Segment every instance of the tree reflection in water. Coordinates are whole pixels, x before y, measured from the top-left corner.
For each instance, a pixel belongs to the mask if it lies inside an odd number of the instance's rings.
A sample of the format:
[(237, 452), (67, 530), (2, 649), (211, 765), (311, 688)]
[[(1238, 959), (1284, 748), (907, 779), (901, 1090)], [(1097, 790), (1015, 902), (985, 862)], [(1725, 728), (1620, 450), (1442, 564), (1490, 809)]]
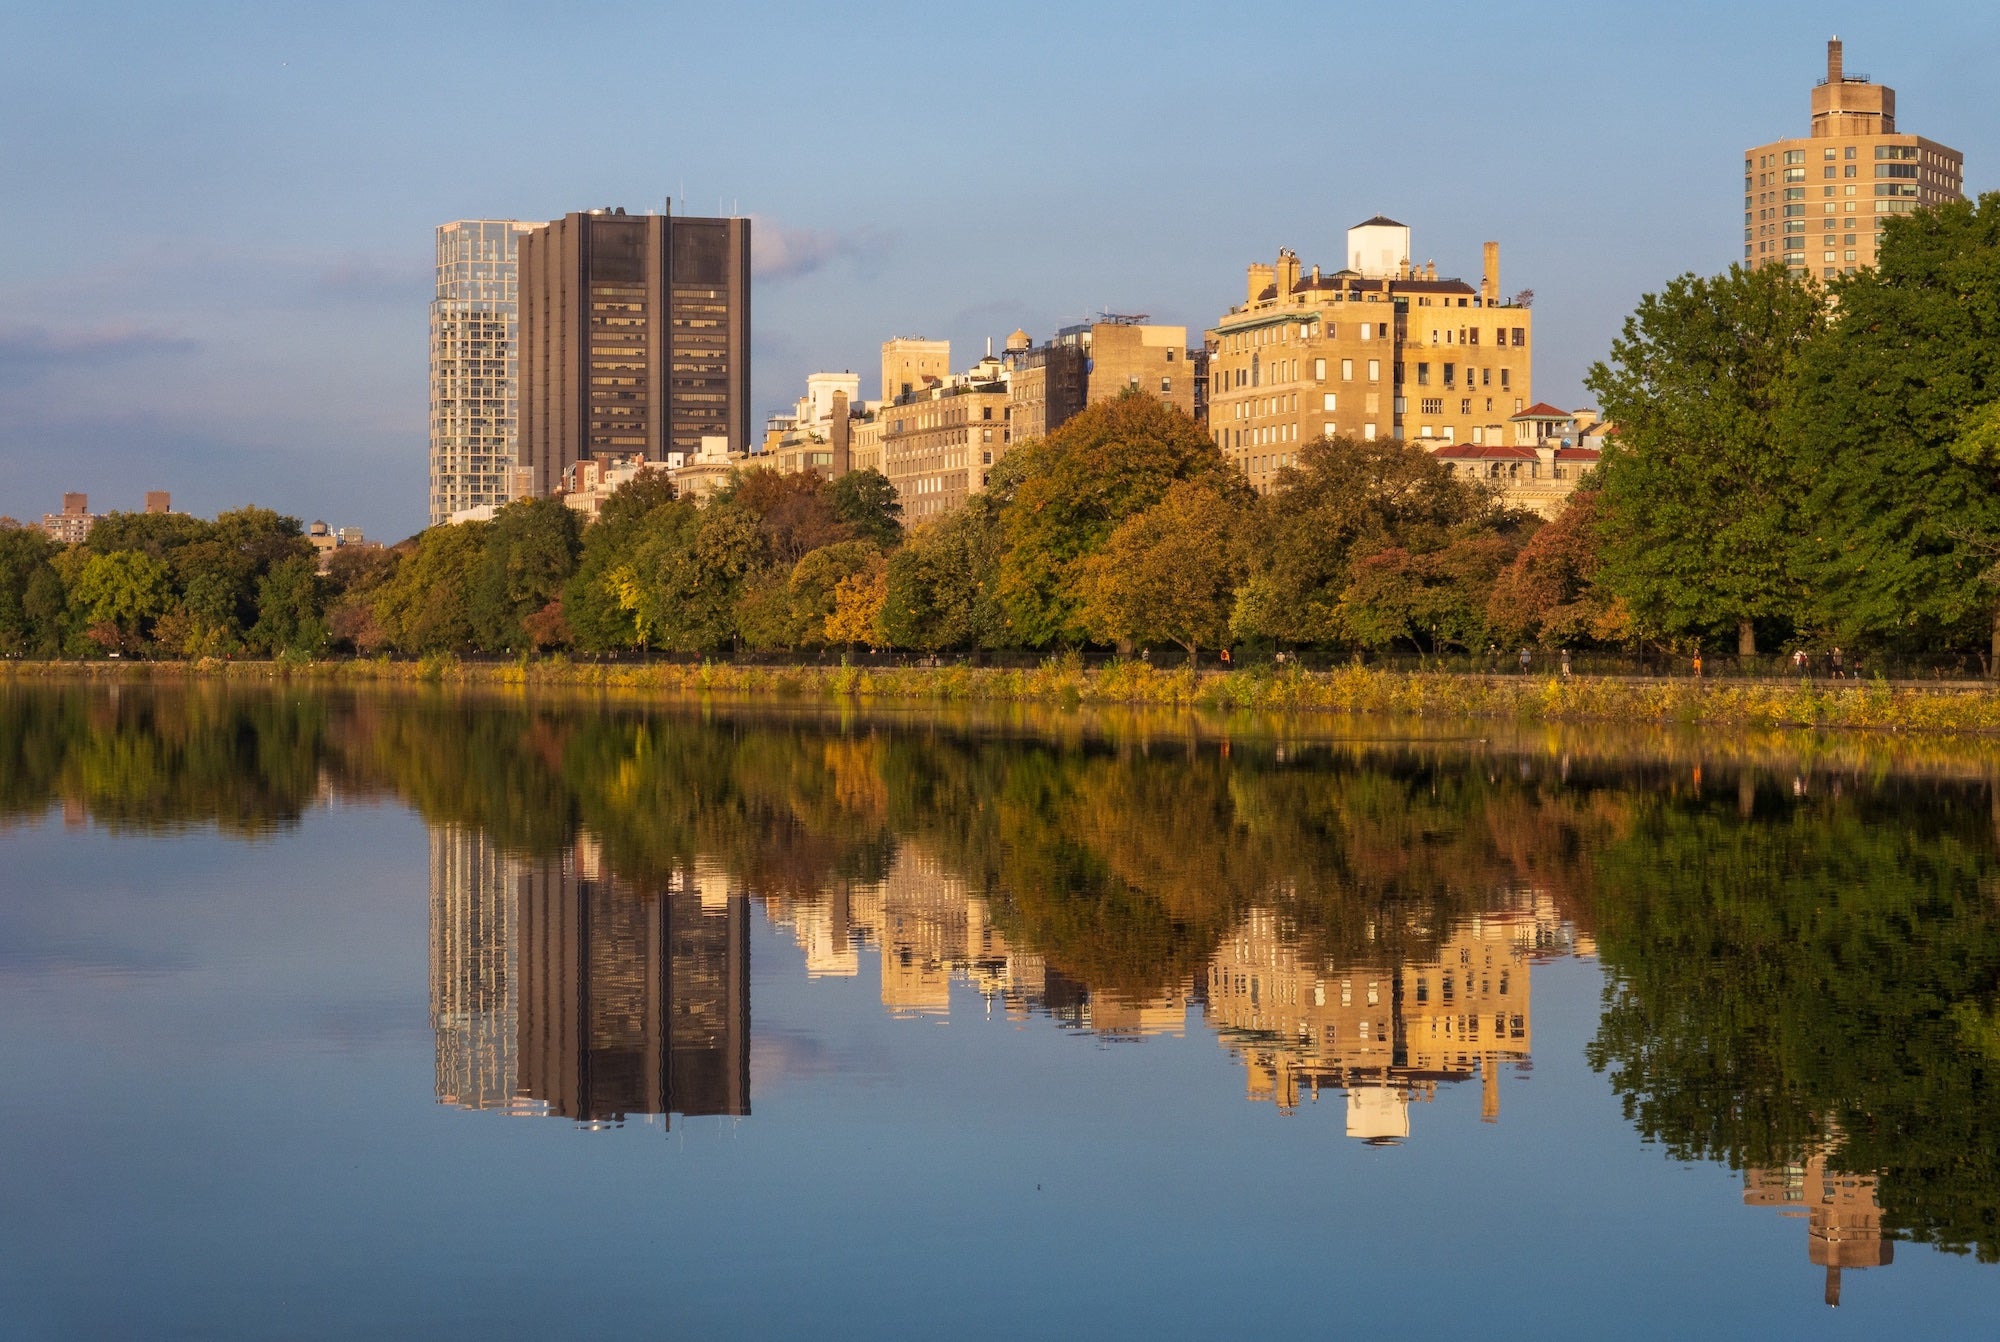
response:
[(1985, 761), (1933, 763), (1913, 773), (1800, 756), (1798, 779), (1673, 749), (1620, 754), (1545, 735), (1519, 741), (1320, 742), (1165, 718), (1111, 724), (1050, 715), (1014, 731), (967, 716), (835, 717), (409, 693), (0, 687), (0, 826), (60, 809), (122, 832), (204, 825), (247, 837), (286, 829), (323, 797), (395, 798), (432, 825), (432, 984), (441, 1100), (615, 1122), (629, 1114), (749, 1112), (748, 912), (754, 907), (798, 939), (809, 975), (854, 975), (878, 961), (884, 1008), (914, 1015), (946, 1009), (953, 982), (968, 984), (1004, 1010), (1125, 1038), (1185, 1030), (1191, 1009), (1243, 1063), (1249, 1097), (1288, 1109), (1338, 1089), (1353, 1137), (1391, 1143), (1410, 1132), (1409, 1103), (1477, 1074), (1492, 1120), (1504, 1069), (1530, 1065), (1533, 968), (1550, 956), (1596, 952), (1606, 975), (1602, 1020), (1588, 1051), (1641, 1134), (1683, 1160), (1717, 1160), (1745, 1172), (1747, 1202), (1807, 1210), (1813, 1260), (1837, 1271), (1890, 1261), (1886, 1235), (2000, 1257), (2000, 1147), (1990, 1079), (2000, 1060), (2000, 910), (1996, 910), (1996, 791)]

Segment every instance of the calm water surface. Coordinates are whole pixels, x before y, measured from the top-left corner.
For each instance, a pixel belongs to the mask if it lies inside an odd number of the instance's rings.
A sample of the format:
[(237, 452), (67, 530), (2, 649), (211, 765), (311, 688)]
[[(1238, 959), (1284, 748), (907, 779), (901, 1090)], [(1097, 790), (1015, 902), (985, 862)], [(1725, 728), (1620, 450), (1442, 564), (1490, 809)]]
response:
[(815, 716), (437, 696), (0, 688), (0, 1334), (10, 1338), (758, 1336), (1145, 1337), (1295, 1336), (1992, 1337), (2000, 1326), (2000, 769), (1975, 755), (1881, 761), (1830, 748), (1552, 735), (1478, 740), (1162, 719)]

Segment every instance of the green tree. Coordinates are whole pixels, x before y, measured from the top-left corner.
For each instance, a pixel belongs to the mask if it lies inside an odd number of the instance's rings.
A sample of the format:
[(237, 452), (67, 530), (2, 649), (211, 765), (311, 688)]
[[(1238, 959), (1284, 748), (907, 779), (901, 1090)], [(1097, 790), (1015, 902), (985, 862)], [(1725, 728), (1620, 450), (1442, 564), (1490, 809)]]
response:
[(879, 618), (880, 637), (894, 647), (934, 652), (952, 648), (983, 649), (999, 647), (1009, 641), (1005, 617), (998, 598), (1000, 559), (1005, 544), (999, 508), (989, 494), (980, 494), (950, 514), (911, 529), (902, 546), (889, 555), (885, 573), (884, 603)]
[(1171, 641), (1181, 646), (1193, 664), (1204, 646), (1215, 650), (1228, 642), (1232, 609), (1244, 574), (1244, 522), (1250, 496), (1247, 486), (1222, 478), (1175, 482), (1157, 504), (1126, 519), (1083, 565), (1083, 620), (1092, 637), (1129, 647), (1133, 642)]
[(828, 496), (835, 516), (850, 529), (856, 538), (872, 541), (884, 551), (893, 549), (902, 539), (902, 508), (895, 486), (878, 470), (867, 469), (847, 472), (832, 482)]
[(1826, 325), (1825, 293), (1779, 266), (1735, 267), (1714, 279), (1685, 274), (1643, 300), (1612, 347), (1609, 361), (1594, 364), (1585, 380), (1617, 428), (1598, 471), (1604, 506), (1601, 582), (1624, 600), (1642, 628), (1673, 637), (1735, 631), (1741, 654), (1755, 653), (1758, 622), (1781, 629), (1805, 617), (1810, 578), (1797, 538), (1808, 521), (1810, 479), (1826, 460), (1823, 437), (1806, 431), (1797, 413), (1804, 356)]
[(1277, 491), (1261, 497), (1250, 518), (1249, 571), (1231, 621), (1236, 637), (1272, 639), (1298, 643), (1334, 643), (1350, 637), (1341, 609), (1355, 559), (1395, 546), (1418, 551), (1439, 548), (1466, 525), (1500, 513), (1485, 489), (1454, 478), (1446, 466), (1421, 449), (1393, 439), (1368, 441), (1344, 436), (1304, 443), (1297, 466), (1279, 471)]
[(316, 557), (294, 556), (272, 565), (259, 580), (257, 603), (260, 617), (248, 636), (252, 645), (266, 652), (311, 655), (323, 652), (329, 637), (324, 618), (327, 587), (318, 574)]
[(712, 500), (704, 507), (682, 502), (649, 514), (646, 534), (633, 551), (630, 562), (613, 571), (610, 579), (622, 605), (633, 613), (637, 632), (653, 645), (676, 651), (711, 651), (730, 643), (737, 633), (735, 610), (746, 578), (759, 568), (765, 557), (764, 536), (750, 510), (731, 502)]
[(37, 528), (0, 528), (0, 656), (43, 655), (41, 650), (61, 640), (51, 621), (52, 612), (44, 607), (50, 582), (56, 583), (56, 594), (60, 596), (60, 583), (49, 563), (59, 548)]
[(835, 615), (839, 589), (849, 580), (878, 571), (884, 563), (882, 552), (871, 540), (852, 540), (814, 550), (793, 567), (788, 582), (791, 609), (800, 631), (801, 641), (815, 643), (860, 641), (870, 635), (836, 637), (828, 632), (829, 621)]
[(577, 568), (563, 591), (563, 613), (576, 646), (586, 651), (605, 652), (642, 647), (645, 641), (636, 621), (636, 606), (621, 600), (622, 578), (630, 575), (634, 553), (653, 528), (674, 527), (692, 505), (678, 500), (670, 476), (664, 471), (644, 471), (617, 489), (605, 502), (596, 521), (583, 531)]
[(91, 556), (80, 572), (73, 599), (84, 615), (91, 640), (107, 651), (137, 650), (156, 619), (167, 612), (172, 594), (166, 564), (140, 550), (124, 550)]
[(1448, 648), (1471, 649), (1486, 640), (1486, 616), (1496, 581), (1520, 550), (1519, 534), (1475, 525), (1436, 549), (1414, 551), (1397, 545), (1370, 554), (1353, 563), (1339, 613), (1347, 634), (1363, 646), (1382, 649), (1404, 641), (1419, 651), (1438, 653)]
[(575, 572), (581, 546), (579, 514), (558, 498), (516, 500), (498, 511), (484, 534), (482, 550), (470, 588), (470, 622), (477, 645), (488, 651), (520, 651), (536, 646), (525, 622), (559, 598)]
[(412, 548), (374, 599), (374, 614), (395, 649), (409, 655), (472, 648), (475, 637), (471, 613), (471, 590), (483, 556), (485, 531), (491, 523), (475, 521), (431, 527), (414, 539)]
[(1114, 399), (1089, 406), (1042, 441), (1020, 446), (1002, 460), (1016, 471), (1012, 496), (1002, 507), (1005, 547), (999, 568), (999, 598), (1015, 638), (1031, 646), (1081, 642), (1090, 634), (1084, 618), (1083, 565), (1126, 519), (1157, 504), (1177, 480), (1220, 482), (1232, 473), (1217, 447), (1191, 419), (1148, 395), (1129, 390)]
[(1843, 278), (1834, 285), (1835, 325), (1807, 358), (1799, 423), (1822, 450), (1811, 508), (1823, 621), (1850, 636), (1866, 635), (1899, 645), (1988, 644), (2000, 665), (2000, 460), (1994, 430), (2000, 397), (2000, 193), (1957, 202), (1890, 219), (1875, 268)]

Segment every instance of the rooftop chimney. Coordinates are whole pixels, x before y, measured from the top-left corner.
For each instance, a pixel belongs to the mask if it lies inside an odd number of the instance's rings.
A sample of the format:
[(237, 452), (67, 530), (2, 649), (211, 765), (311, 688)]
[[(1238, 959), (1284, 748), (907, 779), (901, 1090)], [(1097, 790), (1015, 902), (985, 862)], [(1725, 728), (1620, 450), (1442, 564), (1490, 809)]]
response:
[(1499, 301), (1499, 245), (1497, 241), (1486, 241), (1483, 248), (1483, 272), (1481, 288), (1481, 301), (1484, 306), (1496, 306)]
[(1840, 84), (1843, 79), (1843, 44), (1836, 36), (1827, 43), (1827, 79), (1830, 84)]

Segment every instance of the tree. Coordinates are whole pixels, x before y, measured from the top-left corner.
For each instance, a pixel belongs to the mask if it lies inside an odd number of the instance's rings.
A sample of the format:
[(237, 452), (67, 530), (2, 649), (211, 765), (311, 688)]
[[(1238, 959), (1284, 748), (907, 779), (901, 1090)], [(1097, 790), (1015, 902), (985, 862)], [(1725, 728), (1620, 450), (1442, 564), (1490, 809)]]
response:
[(1988, 643), (2000, 668), (2000, 454), (1995, 451), (2000, 399), (2000, 193), (1948, 204), (1890, 218), (1875, 269), (1842, 278), (1834, 287), (1835, 324), (1806, 360), (1800, 421), (1823, 450), (1812, 498), (1815, 575), (1823, 595), (1822, 619), (1837, 630), (1900, 644)]
[(656, 528), (676, 529), (693, 504), (678, 499), (670, 478), (665, 471), (643, 471), (613, 492), (601, 509), (597, 521), (584, 530), (578, 564), (563, 593), (563, 612), (576, 646), (590, 652), (606, 652), (643, 646), (646, 640), (637, 625), (636, 606), (621, 599), (622, 580), (629, 576), (635, 551)]
[(49, 582), (56, 583), (56, 595), (60, 597), (60, 581), (49, 564), (58, 547), (37, 528), (0, 528), (0, 656), (36, 655), (52, 643), (59, 644), (60, 636), (50, 616), (59, 618), (60, 608), (53, 612), (45, 608)]
[(1393, 547), (1415, 550), (1438, 548), (1466, 524), (1500, 518), (1502, 511), (1485, 488), (1455, 479), (1446, 467), (1421, 449), (1397, 440), (1364, 440), (1342, 436), (1309, 442), (1300, 449), (1298, 466), (1281, 469), (1276, 491), (1261, 498), (1250, 516), (1249, 572), (1231, 622), (1239, 638), (1265, 638), (1302, 643), (1332, 643), (1350, 636), (1340, 608), (1355, 558)]
[(1086, 408), (1040, 442), (1024, 445), (1002, 459), (1014, 469), (1012, 497), (1002, 507), (1005, 547), (999, 570), (999, 598), (1015, 637), (1030, 646), (1081, 642), (1089, 635), (1083, 616), (1082, 567), (1123, 521), (1160, 501), (1175, 481), (1220, 480), (1232, 473), (1217, 447), (1193, 420), (1144, 393), (1130, 391)]
[(893, 549), (902, 539), (902, 508), (895, 486), (878, 470), (867, 469), (847, 472), (833, 481), (828, 496), (835, 516), (850, 529), (856, 538), (872, 541), (883, 550)]
[(1438, 653), (1449, 647), (1471, 649), (1485, 639), (1487, 610), (1497, 578), (1521, 548), (1517, 533), (1474, 525), (1436, 549), (1415, 551), (1394, 545), (1355, 561), (1338, 610), (1347, 635), (1365, 647), (1382, 648), (1404, 640), (1420, 651)]
[(1598, 471), (1604, 501), (1602, 582), (1629, 605), (1637, 622), (1652, 631), (1679, 636), (1734, 630), (1742, 654), (1755, 653), (1757, 623), (1784, 627), (1804, 618), (1810, 577), (1796, 539), (1806, 514), (1810, 478), (1826, 457), (1817, 434), (1807, 434), (1797, 412), (1804, 354), (1825, 326), (1825, 299), (1820, 289), (1777, 266), (1736, 267), (1712, 279), (1683, 274), (1658, 294), (1647, 294), (1611, 348), (1610, 361), (1594, 364), (1585, 380), (1617, 428)]
[(518, 500), (497, 511), (486, 533), (470, 592), (470, 620), (477, 644), (488, 651), (523, 650), (535, 645), (525, 621), (558, 599), (577, 568), (581, 526), (578, 513), (556, 497)]
[(295, 556), (274, 564), (259, 581), (258, 600), (259, 617), (249, 634), (250, 642), (265, 652), (310, 655), (323, 651), (329, 634), (324, 619), (326, 591), (313, 556)]
[(683, 501), (649, 514), (647, 533), (628, 562), (611, 577), (621, 605), (632, 611), (640, 635), (655, 645), (676, 651), (708, 651), (729, 643), (737, 634), (735, 609), (744, 579), (764, 560), (764, 539), (750, 510), (731, 502), (712, 500), (703, 508)]
[(950, 648), (993, 648), (1008, 641), (1006, 619), (998, 598), (1000, 558), (1005, 544), (999, 507), (989, 491), (971, 498), (963, 508), (912, 529), (901, 547), (888, 556), (884, 580), (884, 601), (878, 619), (880, 637), (895, 647), (935, 652)]
[(1166, 640), (1179, 644), (1194, 663), (1201, 647), (1219, 648), (1228, 642), (1230, 617), (1243, 575), (1244, 521), (1250, 495), (1246, 486), (1222, 478), (1174, 482), (1159, 503), (1125, 520), (1083, 565), (1083, 620), (1093, 638), (1125, 644)]
[(406, 544), (413, 545), (375, 599), (374, 613), (395, 649), (408, 655), (465, 649), (475, 645), (471, 613), (471, 589), (482, 555), (485, 533), (491, 523), (477, 521), (433, 526)]
[(91, 555), (80, 574), (72, 597), (87, 621), (90, 639), (107, 651), (134, 650), (140, 645), (155, 619), (166, 613), (172, 596), (166, 564), (141, 550), (121, 550), (113, 553)]
[(787, 569), (813, 550), (848, 539), (855, 533), (836, 513), (828, 484), (813, 472), (785, 473), (760, 465), (734, 472), (730, 484), (710, 499), (710, 506), (733, 504), (754, 520), (774, 564)]
[(886, 564), (878, 554), (866, 568), (843, 577), (836, 585), (832, 610), (824, 621), (824, 635), (829, 641), (853, 644), (875, 641), (879, 636), (880, 616), (887, 597)]
[(1555, 519), (1538, 529), (1495, 582), (1486, 614), (1491, 634), (1504, 643), (1529, 642), (1559, 643), (1614, 642), (1625, 636), (1628, 617), (1624, 606), (1595, 581), (1599, 566), (1598, 529), (1602, 516), (1601, 495), (1593, 488), (1578, 488)]
[[(855, 642), (871, 636), (865, 633), (858, 636), (835, 636), (828, 632), (830, 620), (836, 615), (838, 589), (851, 579), (879, 572), (884, 562), (881, 550), (871, 541), (851, 540), (818, 549), (803, 557), (792, 570), (789, 579), (790, 606), (802, 641), (815, 643), (840, 641)], [(859, 597), (850, 596), (850, 605)], [(850, 623), (856, 618), (850, 613)]]

